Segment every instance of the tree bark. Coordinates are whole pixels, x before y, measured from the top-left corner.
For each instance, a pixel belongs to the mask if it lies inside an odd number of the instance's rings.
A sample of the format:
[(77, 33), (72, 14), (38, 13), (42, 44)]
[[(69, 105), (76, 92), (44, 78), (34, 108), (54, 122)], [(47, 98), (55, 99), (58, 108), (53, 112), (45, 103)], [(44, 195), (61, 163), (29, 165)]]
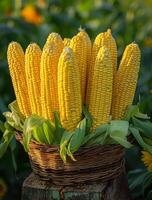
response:
[(24, 181), (22, 191), (22, 200), (131, 200), (130, 194), (129, 193), (127, 181), (126, 176), (127, 175), (123, 174), (118, 178), (112, 181), (111, 181), (104, 183), (96, 183), (86, 184), (74, 186), (57, 186), (50, 183), (51, 182), (42, 181), (32, 173), (28, 178)]

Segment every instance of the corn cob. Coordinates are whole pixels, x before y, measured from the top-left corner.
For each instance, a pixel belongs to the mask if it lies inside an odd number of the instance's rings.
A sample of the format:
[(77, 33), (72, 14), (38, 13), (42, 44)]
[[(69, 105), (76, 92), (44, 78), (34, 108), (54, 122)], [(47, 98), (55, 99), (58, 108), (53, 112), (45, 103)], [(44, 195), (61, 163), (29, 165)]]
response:
[(91, 114), (93, 118), (93, 129), (102, 124), (108, 123), (109, 119), (111, 106), (112, 96), (113, 76), (113, 69), (111, 60), (110, 53), (109, 49), (104, 46), (102, 47), (101, 47), (99, 51), (96, 59), (93, 73), (91, 89), (91, 93), (89, 107), (89, 111)]
[(52, 115), (54, 111), (59, 111), (58, 97), (57, 78), (57, 72), (59, 56), (60, 56), (62, 50), (58, 44), (53, 41), (49, 46), (48, 48), (44, 48), (42, 53), (41, 62), (41, 68), (40, 72), (41, 82), (41, 98), (42, 112), (42, 116), (49, 119), (51, 118), (52, 120), (53, 116)]
[(140, 50), (137, 44), (133, 43), (129, 45), (128, 45), (125, 50), (118, 70), (115, 76), (114, 82), (114, 86), (113, 91), (114, 91), (113, 95), (112, 106), (112, 118), (115, 119), (122, 119), (128, 106), (128, 105), (132, 104), (136, 87), (138, 76), (139, 69), (140, 63)]
[(25, 117), (28, 117), (31, 113), (31, 111), (29, 99), (27, 86), (25, 72), (25, 62), (24, 64), (25, 59), (23, 50), (21, 46), (17, 42), (13, 42), (9, 45), (7, 53), (9, 68), (10, 73), (12, 80), (13, 85), (17, 101), (20, 111)]
[(64, 38), (63, 43), (64, 43), (64, 47), (67, 46), (69, 46), (71, 41), (71, 39), (69, 38)]
[(109, 29), (105, 32), (98, 34), (94, 41), (92, 51), (92, 55), (91, 66), (89, 70), (88, 77), (87, 91), (86, 100), (87, 104), (89, 104), (90, 95), (91, 89), (92, 76), (94, 68), (94, 64), (95, 64), (96, 57), (100, 48), (105, 45), (110, 51), (110, 58), (112, 62), (113, 68), (113, 75), (115, 75), (117, 68), (117, 48), (116, 43), (111, 33), (111, 30)]
[(68, 47), (65, 47), (59, 59), (58, 68), (58, 92), (59, 102), (60, 118), (62, 125), (65, 129), (69, 131), (73, 131), (74, 130), (81, 119), (82, 115), (82, 104), (81, 95), (80, 78), (79, 69), (76, 62), (72, 49)]
[(53, 41), (58, 47), (60, 44), (62, 50), (63, 48), (63, 42), (61, 37), (58, 33), (52, 32), (52, 33), (48, 35), (50, 36), (48, 36), (45, 44), (43, 48), (45, 48), (51, 45)]
[(84, 102), (86, 86), (87, 64), (88, 46), (88, 40), (86, 36), (86, 33), (84, 31), (80, 31), (77, 35), (72, 38), (70, 44), (70, 49), (71, 47), (74, 53), (76, 58), (77, 66), (79, 67), (80, 77), (81, 85), (81, 89), (82, 101)]
[(27, 84), (29, 96), (31, 109), (32, 110), (32, 114), (36, 114), (41, 115), (41, 110), (40, 93), (40, 66), (41, 54), (41, 50), (37, 44), (33, 43), (28, 46), (25, 53), (25, 68)]

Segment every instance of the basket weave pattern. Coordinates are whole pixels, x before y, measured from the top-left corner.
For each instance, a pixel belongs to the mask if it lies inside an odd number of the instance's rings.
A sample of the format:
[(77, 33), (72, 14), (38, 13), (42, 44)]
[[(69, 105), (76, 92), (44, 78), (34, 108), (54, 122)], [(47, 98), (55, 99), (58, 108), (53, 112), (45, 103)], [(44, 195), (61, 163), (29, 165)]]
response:
[[(124, 153), (123, 148), (119, 145), (111, 145), (97, 146), (81, 148), (74, 155), (77, 161), (75, 162), (68, 158), (65, 165), (60, 157), (59, 151), (59, 147), (55, 146), (51, 146), (37, 143), (38, 142), (31, 141), (30, 144), (29, 156), (31, 164), (33, 171), (36, 175), (40, 177), (40, 179), (50, 181), (57, 185), (71, 185), (81, 183), (102, 181), (103, 182), (108, 181), (117, 177), (121, 174), (124, 169)], [(22, 139), (21, 135), (17, 134), (16, 139), (22, 143)]]

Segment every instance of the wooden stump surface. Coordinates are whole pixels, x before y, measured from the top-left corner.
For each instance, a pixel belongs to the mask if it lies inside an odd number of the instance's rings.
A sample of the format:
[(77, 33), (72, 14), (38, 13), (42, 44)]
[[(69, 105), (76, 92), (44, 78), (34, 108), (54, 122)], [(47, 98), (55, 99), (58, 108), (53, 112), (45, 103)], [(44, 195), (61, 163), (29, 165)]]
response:
[(48, 182), (39, 180), (38, 176), (37, 178), (33, 173), (24, 181), (22, 191), (22, 200), (131, 200), (129, 193), (127, 181), (125, 174), (124, 174), (120, 177), (112, 181), (105, 183), (100, 183), (86, 184), (75, 186), (57, 186)]

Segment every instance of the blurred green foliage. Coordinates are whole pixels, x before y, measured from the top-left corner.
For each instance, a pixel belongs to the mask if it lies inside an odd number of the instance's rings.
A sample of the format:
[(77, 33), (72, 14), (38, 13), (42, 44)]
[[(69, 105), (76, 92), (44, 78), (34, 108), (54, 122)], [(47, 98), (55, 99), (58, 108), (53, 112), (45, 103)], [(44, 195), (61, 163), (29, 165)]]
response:
[[(140, 76), (135, 101), (136, 102), (140, 100), (142, 110), (152, 116), (152, 64), (151, 60), (152, 54), (152, 0), (125, 0), (127, 1), (117, 0), (56, 0), (1, 0), (0, 3), (0, 117), (3, 119), (2, 113), (7, 110), (7, 105), (15, 99), (10, 77), (8, 71), (6, 55), (8, 43), (14, 40), (20, 42), (24, 49), (25, 49), (30, 42), (37, 42), (42, 47), (48, 34), (51, 32), (59, 32), (62, 37), (71, 37), (77, 33), (79, 27), (85, 28), (93, 40), (98, 33), (104, 31), (108, 28), (111, 28), (118, 45), (119, 53), (119, 60), (126, 45), (134, 41), (138, 42), (142, 52), (142, 59)], [(5, 179), (8, 186), (8, 191), (5, 199), (20, 199), (19, 192), (14, 192), (14, 186), (16, 191), (20, 191), (21, 181), (30, 169), (28, 160), (21, 147), (17, 145), (17, 149), (15, 145), (14, 155), (17, 165), (16, 175), (13, 170), (12, 158), (10, 156), (11, 148), (7, 153), (1, 161), (0, 159), (0, 178), (2, 173), (4, 175), (1, 177)], [(32, 4), (36, 7), (37, 11), (43, 18), (43, 23), (36, 25), (25, 22), (20, 15), (21, 10), (28, 4)], [(145, 171), (145, 169), (140, 160), (140, 153), (139, 149), (132, 149), (126, 154), (127, 162), (127, 167), (128, 171), (137, 170), (137, 169)], [(143, 199), (142, 194), (137, 192), (138, 195), (134, 195), (134, 199)], [(22, 157), (22, 161), (18, 158)]]

